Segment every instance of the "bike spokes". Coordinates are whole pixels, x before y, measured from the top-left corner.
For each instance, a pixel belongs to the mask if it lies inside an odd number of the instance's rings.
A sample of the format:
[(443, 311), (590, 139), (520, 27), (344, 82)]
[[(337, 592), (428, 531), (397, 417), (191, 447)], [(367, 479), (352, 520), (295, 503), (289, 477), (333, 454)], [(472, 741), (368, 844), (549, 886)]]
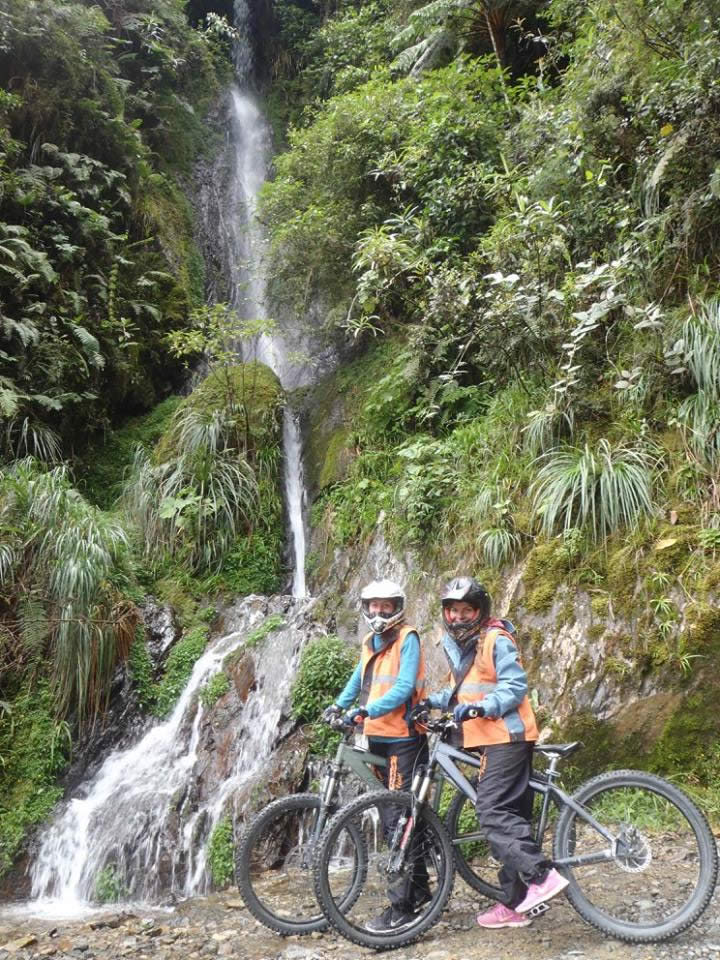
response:
[(716, 865), (714, 842), (701, 815), (685, 795), (660, 779), (640, 774), (598, 777), (575, 795), (597, 826), (566, 809), (558, 829), (556, 857), (565, 858), (573, 872), (568, 896), (584, 917), (609, 932), (635, 940), (660, 939), (689, 925), (706, 905), (714, 884)]

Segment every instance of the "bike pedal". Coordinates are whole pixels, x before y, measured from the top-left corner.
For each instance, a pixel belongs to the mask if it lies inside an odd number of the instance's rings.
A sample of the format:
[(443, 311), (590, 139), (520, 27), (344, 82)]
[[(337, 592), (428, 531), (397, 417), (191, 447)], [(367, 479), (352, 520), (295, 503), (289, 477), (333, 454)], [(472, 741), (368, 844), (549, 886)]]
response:
[(547, 903), (539, 903), (524, 914), (527, 917), (531, 918), (535, 918), (545, 913), (550, 909), (550, 905)]

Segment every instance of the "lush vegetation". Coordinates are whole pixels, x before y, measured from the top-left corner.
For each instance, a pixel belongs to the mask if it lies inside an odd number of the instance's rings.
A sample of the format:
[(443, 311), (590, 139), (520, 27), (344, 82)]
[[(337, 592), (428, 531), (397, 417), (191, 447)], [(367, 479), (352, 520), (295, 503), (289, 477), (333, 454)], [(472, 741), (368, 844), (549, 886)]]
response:
[[(275, 589), (282, 574), (283, 524), (279, 478), (279, 386), (271, 373), (257, 364), (236, 365), (236, 341), (258, 332), (223, 306), (205, 308), (203, 260), (193, 238), (191, 191), (194, 164), (215, 142), (205, 116), (231, 72), (230, 29), (222, 19), (195, 4), (190, 26), (184, 0), (9, 0), (0, 12), (0, 612), (1, 871), (7, 868), (27, 828), (45, 817), (57, 795), (54, 785), (77, 731), (91, 727), (106, 707), (113, 671), (127, 656), (141, 707), (163, 717), (171, 710), (205, 644), (217, 594)], [(177, 605), (183, 635), (156, 677), (137, 608), (146, 592)], [(189, 381), (201, 355), (205, 380), (184, 400), (172, 392)], [(113, 875), (107, 874), (97, 897), (113, 899)]]
[[(604, 631), (610, 610), (634, 622), (633, 636), (620, 638), (607, 666), (616, 676), (665, 670), (665, 683), (683, 689), (694, 679), (700, 702), (715, 695), (706, 664), (711, 633), (692, 624), (705, 622), (719, 578), (720, 293), (718, 289), (720, 176), (718, 27), (705, 3), (557, 0), (533, 5), (478, 2), (337, 3), (332, 14), (286, 0), (278, 5), (286, 57), (275, 57), (276, 82), (270, 101), (287, 145), (265, 190), (264, 211), (271, 228), (273, 295), (301, 309), (316, 297), (357, 358), (313, 396), (312, 471), (319, 494), (312, 516), (326, 555), (312, 558), (320, 581), (338, 545), (347, 548), (373, 533), (379, 518), (396, 546), (412, 545), (441, 570), (465, 562), (495, 585), (508, 561), (525, 557), (526, 611), (548, 613), (561, 584), (590, 591), (594, 631)], [(649, 763), (667, 771), (696, 760), (669, 749), (671, 724)], [(345, 419), (333, 432), (323, 424), (333, 394), (345, 397)], [(701, 720), (694, 709), (691, 726), (715, 737), (714, 709)]]

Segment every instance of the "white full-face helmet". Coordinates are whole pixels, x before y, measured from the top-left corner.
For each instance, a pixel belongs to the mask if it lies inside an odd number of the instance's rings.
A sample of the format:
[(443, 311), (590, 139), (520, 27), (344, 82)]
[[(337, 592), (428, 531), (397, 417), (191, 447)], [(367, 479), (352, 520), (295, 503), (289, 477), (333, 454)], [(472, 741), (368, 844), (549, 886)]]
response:
[[(380, 579), (370, 583), (361, 591), (361, 602), (363, 616), (374, 633), (382, 633), (401, 622), (405, 615), (405, 595), (403, 589), (395, 582), (385, 579)], [(386, 613), (370, 612), (370, 604), (372, 600), (392, 601), (392, 610)]]

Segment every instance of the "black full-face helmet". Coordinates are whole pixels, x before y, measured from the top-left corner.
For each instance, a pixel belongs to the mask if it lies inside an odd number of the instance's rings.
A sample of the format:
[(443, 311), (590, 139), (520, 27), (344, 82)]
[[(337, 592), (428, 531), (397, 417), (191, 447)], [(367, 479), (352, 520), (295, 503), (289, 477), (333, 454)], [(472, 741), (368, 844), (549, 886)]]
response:
[[(491, 600), (485, 587), (472, 577), (465, 576), (452, 579), (445, 587), (441, 596), (444, 628), (452, 635), (457, 642), (462, 642), (475, 634), (480, 626), (490, 617)], [(447, 609), (452, 602), (464, 602), (477, 610), (477, 615), (469, 621), (452, 623), (447, 620)]]
[[(402, 587), (393, 581), (382, 579), (370, 583), (361, 591), (361, 605), (364, 618), (374, 633), (382, 633), (403, 621), (405, 616), (405, 595)], [(370, 613), (370, 604), (372, 600), (388, 600), (392, 605), (392, 612), (384, 613)]]

